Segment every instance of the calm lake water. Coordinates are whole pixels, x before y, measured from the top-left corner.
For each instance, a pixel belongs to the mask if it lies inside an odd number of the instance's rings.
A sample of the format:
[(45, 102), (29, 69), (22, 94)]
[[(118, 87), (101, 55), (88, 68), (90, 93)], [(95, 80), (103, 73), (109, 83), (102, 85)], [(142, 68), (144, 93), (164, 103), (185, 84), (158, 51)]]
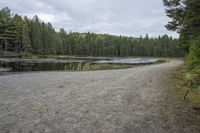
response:
[(92, 70), (107, 69), (111, 69), (128, 68), (134, 65), (139, 64), (150, 64), (154, 63), (159, 60), (158, 59), (148, 58), (109, 58), (104, 59), (100, 58), (90, 58), (64, 59), (17, 59), (11, 58), (13, 59), (7, 59), (4, 58), (0, 59), (0, 67), (9, 70), (8, 72), (19, 72), (38, 71), (44, 71), (63, 70), (73, 71), (88, 70)]

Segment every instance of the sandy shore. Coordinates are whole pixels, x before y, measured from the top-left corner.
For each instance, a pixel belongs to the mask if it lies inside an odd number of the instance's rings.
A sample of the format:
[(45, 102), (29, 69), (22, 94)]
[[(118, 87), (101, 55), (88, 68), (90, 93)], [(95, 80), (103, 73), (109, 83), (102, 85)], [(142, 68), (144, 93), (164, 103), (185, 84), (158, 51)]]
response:
[(25, 133), (30, 132), (45, 133), (43, 132), (54, 133), (62, 133), (66, 132), (73, 133), (190, 133), (198, 133), (200, 130), (199, 121), (194, 118), (191, 113), (187, 113), (187, 108), (181, 108), (185, 105), (180, 104), (179, 101), (172, 96), (168, 94), (168, 89), (173, 89), (173, 87), (170, 83), (170, 71), (183, 63), (179, 60), (172, 60), (168, 63), (139, 67), (121, 70), (113, 70), (82, 72), (45, 72), (21, 74), (9, 75), (0, 76), (0, 133), (15, 132)]

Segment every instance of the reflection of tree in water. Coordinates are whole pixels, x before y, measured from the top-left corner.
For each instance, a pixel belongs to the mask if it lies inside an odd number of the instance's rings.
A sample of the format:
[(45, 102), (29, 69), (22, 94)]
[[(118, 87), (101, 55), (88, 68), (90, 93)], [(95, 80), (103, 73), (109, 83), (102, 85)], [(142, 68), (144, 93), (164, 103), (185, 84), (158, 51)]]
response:
[(24, 71), (24, 67), (25, 63), (21, 62), (4, 62), (3, 65), (4, 68), (11, 68), (12, 70), (10, 71), (15, 71), (19, 72)]
[(129, 68), (135, 64), (135, 65), (140, 63), (141, 64), (150, 64), (154, 62), (154, 60), (144, 59), (122, 59), (118, 60), (114, 59), (116, 60), (104, 61), (106, 60), (95, 61), (97, 60), (92, 61), (78, 62), (58, 62), (60, 61), (54, 62), (43, 62), (40, 60), (36, 61), (35, 59), (34, 61), (28, 60), (12, 60), (0, 61), (0, 67), (9, 68), (13, 72), (32, 71), (44, 71), (59, 70), (74, 71), (78, 71), (97, 70), (114, 69), (125, 68)]
[(78, 69), (78, 68), (81, 63), (41, 63), (25, 62), (10, 62), (2, 61), (4, 62), (0, 62), (0, 67), (9, 68), (11, 68), (11, 71), (14, 72), (32, 71), (41, 71), (58, 70), (73, 70), (73, 71)]

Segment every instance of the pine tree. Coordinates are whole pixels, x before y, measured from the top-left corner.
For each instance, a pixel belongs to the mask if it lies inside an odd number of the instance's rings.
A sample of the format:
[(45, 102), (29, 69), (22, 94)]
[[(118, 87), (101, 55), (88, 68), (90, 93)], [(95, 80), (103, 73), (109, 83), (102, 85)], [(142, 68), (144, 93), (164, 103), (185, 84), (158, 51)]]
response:
[(28, 52), (32, 52), (31, 41), (29, 33), (29, 28), (26, 22), (23, 27), (22, 41), (23, 47), (23, 51)]
[(167, 16), (171, 18), (173, 20), (167, 24), (166, 27), (168, 29), (173, 31), (177, 31), (180, 35), (181, 47), (187, 50), (188, 52), (189, 48), (189, 43), (190, 39), (195, 38), (196, 35), (200, 33), (200, 0), (163, 0), (164, 5), (166, 8), (166, 10)]
[(6, 8), (3, 8), (0, 12), (0, 42), (1, 48), (2, 50), (0, 51), (4, 51), (7, 56), (7, 51), (12, 51), (13, 53), (16, 49), (16, 37), (17, 35), (16, 30), (16, 26), (11, 20), (12, 14), (11, 16), (10, 8), (9, 10), (6, 6)]
[[(189, 53), (188, 60), (189, 64), (190, 64), (193, 66), (192, 60), (196, 60), (196, 57), (200, 57), (198, 56), (200, 52), (199, 50), (198, 52), (200, 45), (200, 41), (198, 44), (200, 33), (200, 0), (163, 0), (165, 6), (167, 7), (166, 12), (169, 17), (173, 19), (172, 20), (166, 27), (170, 30), (177, 30), (180, 34), (180, 38), (181, 46), (186, 49)], [(196, 48), (196, 50), (193, 49)], [(193, 41), (196, 40), (198, 41)]]
[(20, 44), (19, 50), (36, 54), (63, 54), (67, 55), (92, 56), (172, 56), (176, 55), (181, 56), (184, 54), (177, 47), (178, 39), (173, 39), (167, 36), (155, 38), (151, 38), (147, 35), (143, 38), (142, 36), (139, 38), (121, 36), (117, 36), (105, 34), (85, 33), (70, 32), (68, 33), (63, 29), (60, 30), (60, 32), (56, 32), (50, 23), (41, 22), (37, 16), (34, 16), (33, 19), (29, 19), (26, 17), (23, 18), (17, 14), (13, 16), (9, 9), (6, 8), (0, 11), (0, 38), (2, 38), (0, 42), (1, 46), (1, 51), (4, 49), (14, 51), (18, 45), (16, 44)]
[(41, 23), (38, 17), (36, 16), (35, 15), (32, 21), (32, 25), (31, 25), (32, 27), (31, 36), (33, 47), (33, 52), (35, 53), (42, 54), (43, 49), (42, 48), (43, 42), (42, 44), (41, 31)]

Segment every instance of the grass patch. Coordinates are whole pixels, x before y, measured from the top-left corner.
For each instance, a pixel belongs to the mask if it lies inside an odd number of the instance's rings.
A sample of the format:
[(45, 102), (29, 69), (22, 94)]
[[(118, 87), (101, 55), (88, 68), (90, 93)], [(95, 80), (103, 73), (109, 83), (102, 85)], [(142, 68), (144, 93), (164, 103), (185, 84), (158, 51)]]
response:
[(183, 73), (184, 80), (188, 87), (192, 88), (194, 91), (199, 91), (200, 93), (200, 69), (198, 68), (193, 69), (185, 68), (185, 70), (183, 70), (182, 75)]
[(85, 63), (86, 64), (82, 63), (78, 63), (80, 64), (70, 66), (70, 65), (65, 66), (65, 70), (76, 71), (86, 71), (99, 70), (103, 70), (118, 69), (123, 69), (133, 67), (133, 65), (117, 64), (99, 64)]
[(31, 53), (26, 53), (21, 57), (26, 59), (28, 58), (29, 59), (38, 59), (39, 57), (38, 56)]
[(200, 80), (198, 80), (199, 75), (198, 72), (200, 70), (192, 70), (190, 69), (186, 66), (182, 66), (182, 67), (175, 71), (174, 73), (174, 77), (172, 82), (175, 86), (176, 88), (173, 92), (174, 94), (179, 96), (181, 97), (185, 94), (188, 89), (190, 89), (190, 90), (186, 98), (186, 100), (192, 103), (196, 104), (200, 104), (200, 92), (199, 85)]
[(166, 63), (167, 61), (163, 59), (160, 59), (153, 64), (157, 64)]

